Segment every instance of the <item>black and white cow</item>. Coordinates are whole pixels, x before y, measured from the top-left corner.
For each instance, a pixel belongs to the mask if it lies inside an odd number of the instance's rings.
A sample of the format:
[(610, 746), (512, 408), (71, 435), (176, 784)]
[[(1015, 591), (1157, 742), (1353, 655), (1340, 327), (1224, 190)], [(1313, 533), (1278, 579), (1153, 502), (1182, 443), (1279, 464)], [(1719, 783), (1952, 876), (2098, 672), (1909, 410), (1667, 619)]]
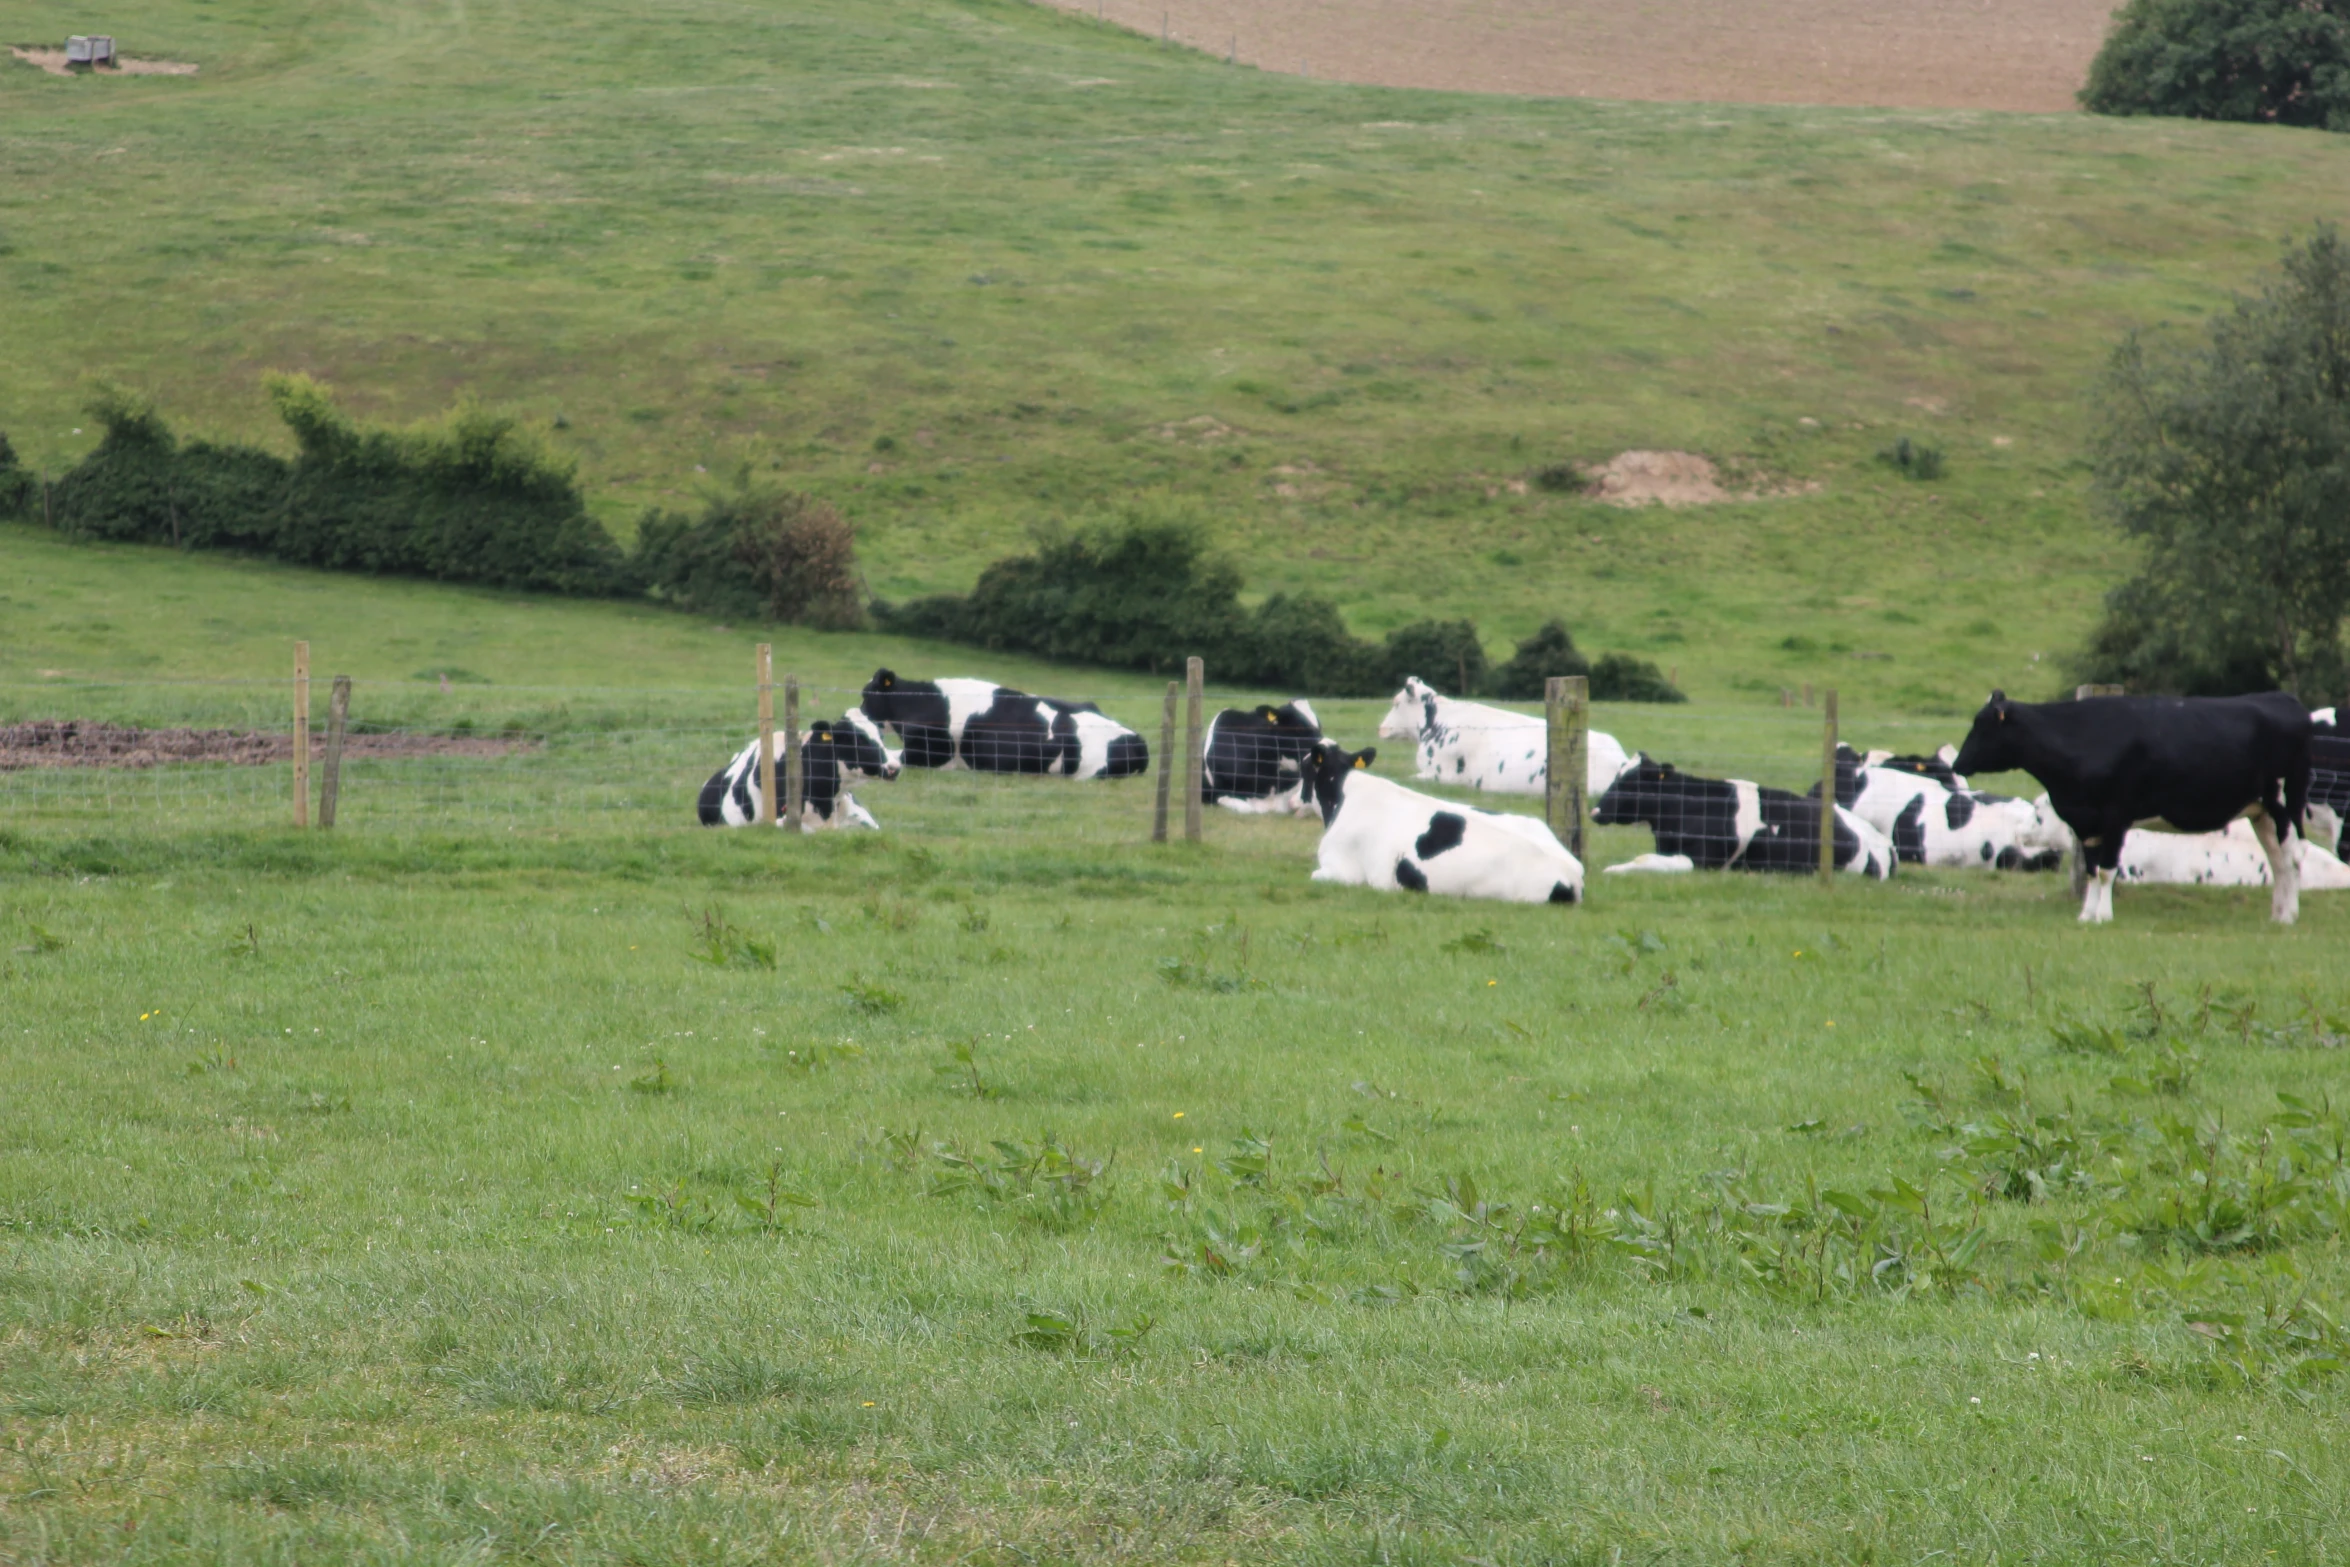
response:
[[(1416, 677), (1407, 677), (1376, 732), (1383, 738), (1415, 741), (1416, 778), (1482, 791), (1542, 795), (1547, 788), (1548, 729), (1544, 719), (1488, 705), (1447, 697)], [(1586, 748), (1587, 798), (1596, 799), (1629, 762), (1626, 751), (1611, 734), (1589, 729)]]
[(1577, 903), (1583, 895), (1583, 867), (1542, 821), (1529, 816), (1482, 811), (1435, 799), (1367, 772), (1376, 748), (1350, 754), (1326, 738), (1309, 751), (1302, 763), (1305, 791), (1325, 824), (1312, 879), (1390, 891), (1403, 890), (1528, 903)]
[(2289, 924), (2298, 918), (2298, 864), (2287, 843), (2300, 836), (2310, 787), (2312, 722), (2308, 710), (2284, 692), (2225, 698), (2098, 697), (2046, 704), (2013, 702), (1996, 690), (1978, 714), (1953, 766), (1961, 773), (2024, 771), (2046, 787), (2052, 808), (2076, 836), (2089, 877), (2080, 919), (2092, 923), (2111, 921), (2113, 885), (2127, 836), (2133, 828), (2161, 825), (2191, 834), (2217, 831), (2246, 814), (2272, 869), (2272, 919)]
[(1207, 728), (1203, 753), (1202, 797), (1236, 811), (1251, 813), (1293, 812), (1308, 815), (1314, 808), (1302, 789), (1302, 761), (1322, 738), (1317, 716), (1308, 701), (1297, 699), (1279, 706), (1262, 705), (1253, 710), (1227, 709), (1218, 713)]
[(896, 730), (905, 740), (902, 756), (907, 765), (937, 769), (966, 768), (981, 772), (1038, 774), (1099, 779), (1138, 775), (1148, 768), (1148, 750), (1141, 736), (1103, 715), (1095, 704), (1041, 698), (982, 680), (906, 681), (887, 668), (877, 671), (863, 691), (860, 710), (876, 724)]
[[(1893, 757), (1883, 752), (1860, 753), (1840, 743), (1837, 755), (1837, 803), (1890, 839), (1897, 861), (1934, 867), (2045, 871), (2061, 865), (2068, 839), (2060, 825), (2044, 817), (2031, 802), (1969, 788), (1943, 758)], [(1817, 784), (1808, 796), (1816, 799)]]
[[(1623, 867), (1649, 871), (1712, 869), (1803, 872), (1819, 868), (1819, 801), (1743, 780), (1719, 780), (1694, 777), (1640, 753), (1598, 801), (1597, 821), (1604, 825), (1648, 824), (1654, 834), (1657, 851)], [(1842, 806), (1835, 808), (1834, 857), (1837, 869), (1885, 880), (1895, 873), (1895, 853), (1885, 835)]]
[[(2250, 821), (2238, 818), (2220, 832), (2193, 834), (2150, 831), (2131, 833), (2125, 841), (2115, 880), (2124, 884), (2241, 887), (2273, 886), (2272, 866)], [(2322, 845), (2303, 839), (2285, 845), (2294, 857), (2300, 892), (2314, 892), (2350, 889), (2350, 867)]]
[[(803, 782), (803, 830), (809, 832), (852, 827), (878, 829), (878, 822), (847, 792), (847, 776), (853, 772), (889, 779), (900, 769), (872, 726), (853, 714), (839, 722), (819, 721), (803, 735), (800, 751)], [(728, 765), (705, 782), (698, 801), (698, 819), (705, 826), (743, 826), (757, 822), (759, 740), (755, 737)], [(782, 804), (784, 748), (779, 735), (776, 746), (777, 825), (784, 825)]]

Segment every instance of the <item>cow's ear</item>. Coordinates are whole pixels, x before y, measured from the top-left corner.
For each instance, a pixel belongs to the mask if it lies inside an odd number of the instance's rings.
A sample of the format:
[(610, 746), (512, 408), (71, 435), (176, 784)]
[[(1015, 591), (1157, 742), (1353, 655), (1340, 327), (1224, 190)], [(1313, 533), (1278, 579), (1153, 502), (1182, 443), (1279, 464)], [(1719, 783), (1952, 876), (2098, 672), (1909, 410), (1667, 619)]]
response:
[(1364, 751), (1356, 755), (1351, 766), (1357, 768), (1368, 768), (1376, 758), (1377, 752), (1376, 747), (1367, 747)]
[(1279, 712), (1272, 706), (1268, 704), (1259, 706), (1259, 714), (1267, 724), (1278, 724), (1280, 720)]
[(874, 684), (884, 690), (893, 688), (896, 682), (895, 673), (885, 669), (877, 673)]
[(2006, 705), (2007, 699), (2003, 689), (1994, 688), (1990, 696), (1990, 705), (2001, 709)]

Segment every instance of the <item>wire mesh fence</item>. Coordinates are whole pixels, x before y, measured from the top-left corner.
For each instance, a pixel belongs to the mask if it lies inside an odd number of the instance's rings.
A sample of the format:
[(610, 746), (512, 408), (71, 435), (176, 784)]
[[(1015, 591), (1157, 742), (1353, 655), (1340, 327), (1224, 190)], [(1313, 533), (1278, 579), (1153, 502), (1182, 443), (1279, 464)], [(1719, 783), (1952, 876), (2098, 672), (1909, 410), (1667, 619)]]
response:
[[(363, 680), (355, 687), (339, 770), (338, 832), (484, 832), (592, 827), (641, 832), (694, 827), (702, 787), (757, 735), (757, 686), (742, 684), (687, 687), (534, 687)], [(116, 679), (0, 684), (0, 815), (12, 828), (262, 828), (293, 823), (292, 682)], [(1173, 759), (1165, 753), (1163, 686), (1140, 680), (1093, 692), (1053, 690), (1055, 701), (1089, 705), (1138, 734), (1150, 760), (1141, 775), (1109, 780), (906, 767), (894, 781), (852, 776), (844, 783), (884, 829), (947, 838), (1036, 835), (1067, 841), (1131, 844), (1148, 839), (1160, 771), (1180, 760), (1186, 737), (1178, 724)], [(1323, 733), (1351, 750), (1378, 747), (1375, 772), (1451, 800), (1538, 816), (1544, 813), (1545, 716), (1538, 704), (1446, 703), (1439, 727), (1414, 703), (1386, 699), (1308, 698)], [(1590, 806), (1599, 805), (1609, 769), (1644, 754), (1700, 779), (1735, 779), (1801, 796), (1822, 777), (1822, 714), (1814, 708), (1592, 705)], [(1925, 755), (1961, 736), (1964, 720), (1846, 713), (1841, 732), (1854, 746)], [(840, 720), (864, 700), (864, 686), (816, 681), (798, 686), (799, 725)], [(1292, 695), (1207, 688), (1204, 720)], [(1282, 833), (1246, 818), (1208, 808), (1207, 836)], [(312, 792), (318, 789), (326, 745), (324, 700), (311, 702)], [(1649, 846), (1635, 833), (1601, 837), (1599, 857), (1622, 858)]]

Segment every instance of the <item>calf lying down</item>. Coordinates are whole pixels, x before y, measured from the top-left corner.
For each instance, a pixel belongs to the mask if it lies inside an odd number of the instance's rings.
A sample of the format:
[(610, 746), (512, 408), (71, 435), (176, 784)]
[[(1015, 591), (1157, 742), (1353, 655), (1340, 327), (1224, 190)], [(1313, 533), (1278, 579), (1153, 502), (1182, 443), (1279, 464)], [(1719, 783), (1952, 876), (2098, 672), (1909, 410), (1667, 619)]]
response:
[(1864, 759), (1848, 746), (1838, 746), (1838, 802), (1888, 837), (1900, 862), (1934, 867), (2042, 871), (2054, 869), (2060, 862), (2069, 837), (2056, 818), (2031, 802), (1970, 788), (1964, 779), (1950, 772), (1945, 758), (1905, 758), (1874, 751)]
[[(2274, 881), (2269, 859), (2250, 821), (2238, 819), (2219, 832), (2192, 835), (2133, 828), (2125, 839), (2116, 875), (2121, 883), (2148, 885), (2195, 885), (2225, 887), (2267, 887)], [(2350, 866), (2321, 845), (2296, 836), (2287, 843), (2297, 862), (2301, 891), (2350, 890)]]
[[(1699, 778), (1641, 754), (1599, 799), (1595, 817), (1604, 825), (1648, 824), (1654, 833), (1656, 852), (1608, 869), (1612, 872), (1672, 872), (1694, 869), (1807, 872), (1819, 866), (1819, 801), (1747, 781)], [(1841, 805), (1834, 811), (1833, 858), (1838, 870), (1884, 880), (1895, 874), (1896, 856), (1888, 837)]]
[[(847, 779), (853, 772), (886, 779), (898, 776), (898, 758), (880, 743), (878, 729), (854, 712), (842, 721), (819, 721), (802, 736), (803, 832), (856, 827), (878, 830), (878, 821), (847, 792)], [(705, 826), (743, 826), (757, 822), (759, 740), (755, 738), (704, 785), (698, 801), (698, 819)], [(777, 736), (774, 761), (778, 827), (783, 825), (784, 745)]]
[(1302, 760), (1306, 791), (1325, 823), (1313, 880), (1370, 887), (1529, 903), (1577, 903), (1583, 894), (1583, 867), (1542, 821), (1528, 816), (1474, 810), (1422, 794), (1365, 771), (1377, 752), (1348, 753), (1326, 739)]

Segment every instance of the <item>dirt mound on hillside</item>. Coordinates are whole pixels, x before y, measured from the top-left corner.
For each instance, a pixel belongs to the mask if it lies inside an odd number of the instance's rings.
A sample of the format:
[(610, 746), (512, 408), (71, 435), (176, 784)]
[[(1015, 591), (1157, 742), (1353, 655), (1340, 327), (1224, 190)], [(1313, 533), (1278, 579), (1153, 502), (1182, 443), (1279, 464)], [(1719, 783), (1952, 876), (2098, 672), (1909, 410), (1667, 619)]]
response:
[[(50, 767), (96, 767), (138, 769), (176, 763), (206, 762), (254, 765), (291, 762), (293, 747), (290, 732), (179, 728), (157, 729), (73, 720), (0, 725), (0, 771)], [(351, 758), (438, 756), (495, 757), (538, 747), (534, 739), (507, 737), (481, 737), (423, 733), (347, 734), (343, 754)], [(324, 757), (324, 738), (312, 739), (313, 759)]]
[(1733, 490), (1725, 484), (1716, 463), (1696, 453), (1670, 450), (1629, 450), (1602, 464), (1588, 465), (1582, 470), (1591, 498), (1613, 505), (1632, 507), (1654, 504), (1675, 507), (1762, 499), (1817, 489), (1817, 484), (1789, 485)]
[[(2104, 35), (2117, 0), (1639, 0), (1296, 0), (1047, 0), (1053, 4), (1266, 71), (1388, 86), (1607, 99), (2067, 112)], [(1381, 134), (1410, 130), (1387, 122)]]
[[(118, 56), (113, 65), (94, 67), (92, 75), (194, 75), (200, 68), (193, 63), (124, 57)], [(73, 74), (68, 65), (66, 53), (62, 48), (54, 49), (11, 46), (9, 52), (16, 58), (53, 75), (63, 76)]]

